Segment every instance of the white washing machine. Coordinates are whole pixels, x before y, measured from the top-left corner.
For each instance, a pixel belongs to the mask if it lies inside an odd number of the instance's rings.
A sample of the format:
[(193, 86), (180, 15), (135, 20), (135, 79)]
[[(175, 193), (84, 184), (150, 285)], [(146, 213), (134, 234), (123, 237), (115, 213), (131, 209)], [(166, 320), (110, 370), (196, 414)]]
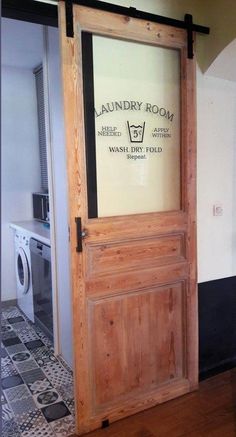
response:
[(32, 284), (31, 264), (30, 249), (29, 244), (30, 236), (27, 231), (21, 230), (23, 231), (16, 230), (15, 235), (15, 266), (17, 289), (17, 299), (18, 305), (25, 315), (34, 323), (33, 293)]

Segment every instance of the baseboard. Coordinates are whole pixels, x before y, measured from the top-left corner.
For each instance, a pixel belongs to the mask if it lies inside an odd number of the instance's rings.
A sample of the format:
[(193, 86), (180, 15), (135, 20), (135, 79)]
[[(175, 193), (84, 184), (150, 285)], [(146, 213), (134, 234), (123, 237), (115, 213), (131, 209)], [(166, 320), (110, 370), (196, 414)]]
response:
[(13, 306), (17, 306), (17, 300), (15, 299), (11, 299), (13, 300), (2, 301), (1, 304), (2, 309), (3, 309)]
[(199, 379), (202, 380), (232, 368), (236, 366), (236, 276), (207, 282), (198, 284), (199, 308)]
[(220, 373), (224, 372), (233, 368), (236, 367), (236, 356), (234, 359), (230, 359), (223, 362), (214, 367), (202, 370), (199, 373), (199, 380), (202, 381), (206, 379), (216, 375)]

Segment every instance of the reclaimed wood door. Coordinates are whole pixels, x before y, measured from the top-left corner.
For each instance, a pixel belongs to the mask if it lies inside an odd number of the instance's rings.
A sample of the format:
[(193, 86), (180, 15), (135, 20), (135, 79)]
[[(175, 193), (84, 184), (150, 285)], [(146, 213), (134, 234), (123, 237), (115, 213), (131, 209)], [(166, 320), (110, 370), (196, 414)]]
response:
[(105, 426), (114, 421), (196, 389), (198, 384), (198, 340), (196, 274), (196, 227), (195, 166), (196, 162), (195, 139), (195, 61), (187, 59), (186, 32), (187, 31), (77, 5), (73, 5), (74, 25), (74, 38), (66, 37), (64, 2), (60, 2), (60, 19), (68, 175), (70, 222), (71, 272), (73, 295), (73, 325), (74, 363), (77, 433), (81, 435), (94, 429)]

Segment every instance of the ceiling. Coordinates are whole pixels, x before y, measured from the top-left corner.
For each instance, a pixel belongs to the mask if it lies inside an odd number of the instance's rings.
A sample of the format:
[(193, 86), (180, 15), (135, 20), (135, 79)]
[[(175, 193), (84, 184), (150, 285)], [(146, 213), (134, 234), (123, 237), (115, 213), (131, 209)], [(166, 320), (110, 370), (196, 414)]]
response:
[(43, 55), (43, 26), (36, 24), (10, 19), (2, 18), (1, 23), (1, 51), (2, 65), (6, 66), (17, 67), (32, 69), (36, 67), (42, 61)]

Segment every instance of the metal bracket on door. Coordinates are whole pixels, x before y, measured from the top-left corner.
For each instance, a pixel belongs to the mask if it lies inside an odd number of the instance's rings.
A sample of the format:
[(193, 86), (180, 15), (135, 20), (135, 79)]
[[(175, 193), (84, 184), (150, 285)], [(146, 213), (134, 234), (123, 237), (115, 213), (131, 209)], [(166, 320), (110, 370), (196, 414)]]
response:
[(77, 243), (76, 252), (82, 252), (83, 248), (82, 243), (82, 239), (87, 235), (85, 230), (82, 230), (82, 222), (80, 217), (76, 217), (75, 219), (76, 225)]
[(65, 5), (66, 23), (66, 33), (67, 37), (69, 37), (73, 38), (74, 36), (73, 16), (73, 0), (65, 0)]
[(185, 14), (185, 19), (187, 34), (187, 45), (188, 55), (188, 59), (193, 59), (194, 56), (193, 51), (193, 20), (192, 15), (188, 14)]

